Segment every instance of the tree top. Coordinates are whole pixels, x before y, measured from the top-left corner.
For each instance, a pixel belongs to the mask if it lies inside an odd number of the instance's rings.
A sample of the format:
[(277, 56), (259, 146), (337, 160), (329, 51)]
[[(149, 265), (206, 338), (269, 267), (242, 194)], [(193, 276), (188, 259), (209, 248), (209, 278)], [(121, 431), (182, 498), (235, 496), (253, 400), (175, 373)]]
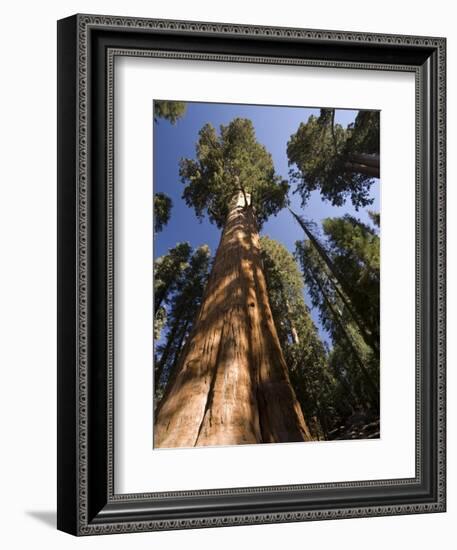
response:
[(196, 146), (196, 159), (182, 159), (180, 165), (180, 177), (185, 186), (183, 197), (189, 207), (193, 207), (198, 218), (202, 218), (206, 214), (211, 222), (216, 224), (219, 228), (223, 227), (229, 208), (230, 200), (240, 191), (250, 195), (253, 209), (260, 225), (270, 216), (276, 214), (287, 205), (288, 182), (275, 173), (272, 157), (265, 147), (257, 141), (252, 121), (244, 118), (236, 118), (227, 125), (221, 125), (219, 134), (211, 124), (206, 124), (201, 128)]

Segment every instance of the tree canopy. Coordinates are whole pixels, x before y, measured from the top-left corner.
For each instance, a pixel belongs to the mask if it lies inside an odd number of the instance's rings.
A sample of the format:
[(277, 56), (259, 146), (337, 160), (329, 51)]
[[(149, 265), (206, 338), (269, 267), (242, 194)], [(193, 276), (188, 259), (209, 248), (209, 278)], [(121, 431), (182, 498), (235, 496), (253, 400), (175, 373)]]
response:
[[(372, 408), (377, 406), (379, 383), (379, 239), (375, 231), (355, 218), (347, 215), (341, 218), (331, 218), (324, 220), (323, 227), (327, 240), (325, 245), (321, 242), (317, 245), (311, 240), (296, 242), (296, 256), (300, 262), (313, 306), (319, 309), (322, 326), (329, 332), (334, 346), (329, 359), (329, 364), (340, 381), (348, 386), (351, 390), (353, 402), (360, 406), (369, 403)], [(331, 263), (330, 267), (319, 247), (320, 246)]]
[[(320, 258), (334, 290), (348, 311), (359, 330), (366, 343), (377, 353), (379, 348), (379, 237), (371, 228), (351, 216), (347, 215), (342, 218), (329, 218), (323, 221), (324, 234), (328, 237), (325, 246), (314, 233), (313, 225), (292, 211), (291, 212), (304, 231), (310, 242), (314, 251)], [(359, 272), (364, 260), (372, 265), (366, 266), (363, 275)], [(371, 213), (371, 217), (374, 222), (378, 221), (376, 213)]]
[(187, 242), (179, 243), (168, 251), (168, 253), (158, 258), (154, 262), (154, 309), (157, 314), (168, 295), (176, 286), (180, 275), (187, 266), (189, 257), (191, 253), (191, 246)]
[(264, 273), (266, 278), (270, 303), (277, 327), (278, 333), (282, 342), (294, 341), (292, 320), (290, 315), (295, 306), (303, 300), (303, 279), (296, 262), (292, 255), (281, 243), (266, 236), (260, 237), (261, 254), (263, 262)]
[(252, 122), (248, 119), (236, 118), (227, 126), (221, 125), (219, 135), (211, 124), (206, 124), (201, 128), (196, 148), (196, 159), (182, 159), (180, 165), (180, 175), (185, 187), (183, 197), (189, 207), (193, 207), (198, 218), (208, 215), (210, 221), (220, 228), (224, 225), (229, 209), (230, 202), (235, 194), (240, 191), (251, 195), (251, 201), (259, 226), (270, 216), (278, 213), (287, 203), (288, 183), (276, 174), (271, 155), (257, 140)]
[(375, 342), (379, 340), (380, 307), (379, 300), (380, 272), (380, 240), (376, 232), (367, 225), (349, 215), (338, 218), (329, 218), (323, 221), (323, 228), (329, 247), (329, 253), (336, 268), (346, 282), (344, 291), (348, 294), (351, 303), (364, 325), (371, 333)]
[(174, 290), (168, 300), (168, 312), (166, 320), (166, 337), (164, 343), (156, 347), (155, 362), (156, 379), (155, 388), (156, 396), (165, 385), (177, 361), (180, 352), (187, 338), (193, 322), (201, 303), (209, 272), (211, 253), (208, 245), (202, 245), (193, 251), (185, 268), (180, 271)]
[(165, 119), (173, 125), (175, 125), (178, 120), (183, 117), (187, 109), (187, 102), (176, 101), (154, 100), (154, 119), (156, 122), (160, 119)]
[(287, 153), (289, 161), (291, 180), (297, 184), (297, 189), (305, 206), (312, 191), (319, 189), (323, 198), (329, 201), (335, 206), (342, 206), (349, 197), (356, 209), (372, 204), (369, 192), (374, 177), (379, 177), (379, 111), (359, 111), (354, 123), (345, 128), (335, 122), (335, 109), (321, 109), (319, 117), (311, 115), (306, 123), (302, 122), (287, 144)]
[(172, 206), (172, 202), (171, 198), (164, 193), (158, 193), (154, 194), (154, 232), (159, 233), (168, 222), (170, 218)]
[(260, 240), (263, 263), (271, 309), (294, 389), (310, 428), (316, 438), (320, 438), (322, 429), (326, 433), (331, 422), (330, 417), (333, 410), (331, 399), (333, 380), (327, 366), (327, 351), (319, 336), (317, 329), (312, 320), (309, 309), (305, 303), (303, 278), (292, 254), (277, 241), (263, 235)]

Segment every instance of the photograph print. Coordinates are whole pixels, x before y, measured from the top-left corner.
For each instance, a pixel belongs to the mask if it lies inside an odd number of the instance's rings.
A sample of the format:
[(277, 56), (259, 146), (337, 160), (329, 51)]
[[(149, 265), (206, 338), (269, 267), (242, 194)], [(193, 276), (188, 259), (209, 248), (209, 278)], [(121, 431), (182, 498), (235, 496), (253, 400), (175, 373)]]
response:
[(154, 325), (153, 448), (157, 449), (254, 444), (376, 439), (380, 437), (380, 250), (381, 226), (380, 183), (380, 111), (374, 110), (341, 109), (327, 106), (305, 107), (155, 100), (153, 104), (153, 167), (154, 261), (152, 277), (154, 292)]

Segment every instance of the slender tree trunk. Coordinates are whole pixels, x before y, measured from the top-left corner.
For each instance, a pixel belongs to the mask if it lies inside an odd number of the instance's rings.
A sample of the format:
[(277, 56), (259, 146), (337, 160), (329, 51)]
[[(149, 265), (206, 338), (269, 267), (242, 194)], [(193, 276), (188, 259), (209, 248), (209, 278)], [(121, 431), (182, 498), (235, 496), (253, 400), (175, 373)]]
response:
[(373, 167), (379, 170), (380, 160), (379, 154), (354, 153), (350, 155), (350, 161), (362, 164)]
[(155, 387), (157, 391), (159, 385), (160, 379), (162, 375), (163, 369), (167, 361), (172, 347), (173, 341), (176, 335), (178, 328), (178, 322), (175, 322), (167, 338), (167, 342), (156, 367), (155, 376)]
[(355, 172), (360, 173), (368, 177), (380, 178), (380, 168), (379, 155), (359, 154), (353, 154), (349, 156), (348, 161), (345, 166), (348, 170)]
[(180, 358), (178, 357), (183, 346), (184, 341), (188, 332), (188, 328), (191, 321), (190, 319), (187, 319), (181, 329), (177, 337), (177, 344), (175, 348), (172, 361), (171, 360), (170, 373), (175, 368), (177, 361)]
[(289, 302), (286, 299), (286, 308), (288, 315), (288, 320), (290, 328), (291, 337), (294, 344), (299, 344), (300, 340), (294, 323), (292, 319), (292, 313)]
[(156, 295), (154, 301), (154, 310), (156, 314), (158, 312), (161, 305), (167, 292), (169, 285), (162, 290), (162, 291), (155, 293)]
[(176, 367), (175, 375), (171, 378), (157, 411), (154, 432), (154, 447), (187, 447), (203, 445), (226, 445), (310, 440), (311, 436), (305, 423), (301, 409), (289, 380), (288, 372), (271, 313), (265, 280), (261, 265), (259, 238), (253, 211), (249, 203), (250, 197), (240, 192), (232, 202), (199, 313)]
[(298, 333), (292, 321), (291, 323), (291, 329), (292, 339), (294, 344), (299, 344), (300, 342), (299, 338)]

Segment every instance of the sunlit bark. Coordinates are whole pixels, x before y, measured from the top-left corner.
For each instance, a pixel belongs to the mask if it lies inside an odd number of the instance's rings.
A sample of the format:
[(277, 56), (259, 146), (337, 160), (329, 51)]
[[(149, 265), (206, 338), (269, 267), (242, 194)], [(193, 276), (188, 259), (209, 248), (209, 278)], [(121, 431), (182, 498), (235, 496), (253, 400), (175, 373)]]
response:
[(234, 199), (223, 231), (201, 308), (161, 403), (157, 408), (154, 435), (154, 447), (187, 447), (205, 445), (226, 445), (311, 440), (310, 435), (289, 379), (287, 368), (273, 321), (260, 256), (259, 238), (254, 213), (250, 204), (250, 197), (240, 192)]

